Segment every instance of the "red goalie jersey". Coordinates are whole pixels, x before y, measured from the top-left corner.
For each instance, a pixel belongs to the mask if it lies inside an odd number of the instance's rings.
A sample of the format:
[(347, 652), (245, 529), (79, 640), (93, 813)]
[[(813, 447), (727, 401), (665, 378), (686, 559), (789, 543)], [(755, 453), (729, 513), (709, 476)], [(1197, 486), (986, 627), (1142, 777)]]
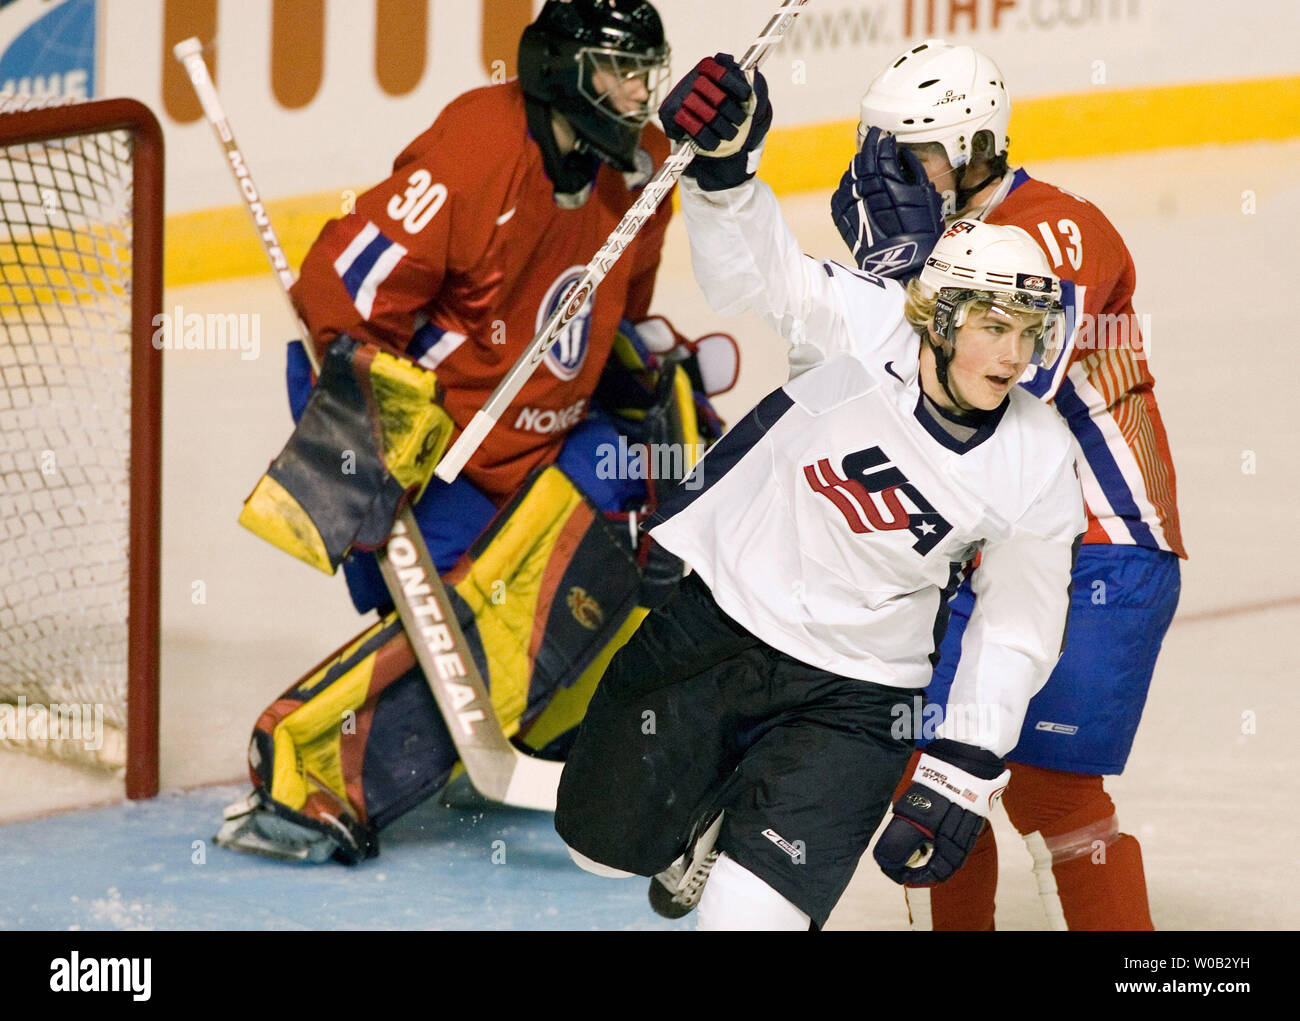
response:
[(1021, 227), (1039, 243), (1062, 282), (1069, 344), (1051, 372), (1039, 374), (1022, 384), (1041, 399), (1053, 401), (1079, 442), (1084, 457), (1079, 464), (1088, 513), (1088, 529), (1083, 542), (1129, 545), (1169, 551), (1185, 558), (1179, 525), (1174, 468), (1164, 427), (1155, 399), (1143, 336), (1132, 302), (1136, 278), (1133, 260), (1117, 230), (1095, 205), (1071, 193), (1029, 177), (1024, 170), (1016, 170), (1006, 195), (984, 218), (987, 222)]
[[(354, 212), (327, 224), (305, 259), (292, 297), (319, 350), (340, 334), (376, 343), (437, 371), (447, 410), (459, 428), (464, 428), (532, 339), (636, 198), (635, 188), (644, 183), (601, 163), (589, 198), (578, 208), (559, 208), (539, 150), (528, 134), (522, 90), (513, 82), (472, 90), (456, 99), (395, 161), (393, 176), (358, 198)], [(671, 206), (664, 202), (555, 344), (463, 471), (488, 496), (501, 501), (515, 491), (530, 470), (554, 459), (569, 428), (582, 419), (607, 357), (620, 319), (646, 317)], [(646, 127), (640, 142), (658, 168), (669, 146), (659, 129)]]

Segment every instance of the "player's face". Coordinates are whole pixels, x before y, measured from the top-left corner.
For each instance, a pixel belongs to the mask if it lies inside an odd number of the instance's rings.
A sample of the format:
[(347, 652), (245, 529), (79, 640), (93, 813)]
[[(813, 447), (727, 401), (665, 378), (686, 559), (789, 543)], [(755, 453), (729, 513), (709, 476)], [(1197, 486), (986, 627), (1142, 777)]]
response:
[(650, 97), (647, 73), (643, 72), (624, 75), (620, 75), (611, 69), (602, 68), (593, 72), (591, 80), (592, 86), (603, 99), (621, 115), (641, 116), (645, 113)]
[(943, 146), (936, 142), (904, 146), (918, 158), (928, 178), (942, 199), (942, 207), (945, 218), (951, 220), (960, 213), (957, 208), (958, 196), (959, 174), (952, 166)]
[(906, 145), (906, 147), (919, 159), (929, 179), (939, 191), (956, 187), (956, 173), (942, 145), (936, 144)]
[(949, 389), (972, 409), (991, 410), (999, 406), (1030, 363), (1036, 343), (1043, 330), (1043, 315), (1026, 314), (994, 306), (983, 311), (972, 312), (956, 333), (955, 352), (949, 365)]

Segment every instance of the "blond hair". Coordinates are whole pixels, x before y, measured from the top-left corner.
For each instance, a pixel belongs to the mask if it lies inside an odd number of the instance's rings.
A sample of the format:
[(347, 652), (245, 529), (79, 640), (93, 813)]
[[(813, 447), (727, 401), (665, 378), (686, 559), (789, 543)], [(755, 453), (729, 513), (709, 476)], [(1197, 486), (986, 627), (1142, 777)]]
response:
[[(921, 282), (920, 278), (916, 277), (908, 281), (905, 290), (906, 295), (904, 312), (908, 322), (922, 339), (928, 339), (930, 326), (933, 322), (938, 296), (938, 291)], [(989, 300), (977, 299), (967, 305), (967, 316), (980, 314), (989, 310), (995, 303)]]
[(904, 310), (906, 319), (923, 339), (928, 337), (929, 328), (932, 322), (937, 301), (937, 291), (921, 282), (919, 276), (908, 281), (905, 290), (906, 297)]

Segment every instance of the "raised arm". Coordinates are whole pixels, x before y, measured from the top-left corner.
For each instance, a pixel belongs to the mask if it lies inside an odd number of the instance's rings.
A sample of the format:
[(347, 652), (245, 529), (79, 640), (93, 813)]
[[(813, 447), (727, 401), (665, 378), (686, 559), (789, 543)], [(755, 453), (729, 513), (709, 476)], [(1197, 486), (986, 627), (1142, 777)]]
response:
[(754, 178), (772, 112), (763, 75), (755, 73), (752, 84), (725, 53), (703, 61), (679, 82), (659, 111), (668, 136), (679, 142), (692, 140), (702, 151), (685, 170), (681, 185), (683, 215), (689, 235), (696, 278), (714, 310), (726, 315), (749, 311), (761, 317), (793, 345), (790, 364), (795, 372), (832, 355), (869, 348), (879, 332), (892, 328), (901, 304), (881, 280), (806, 256), (783, 218), (772, 189)]
[(711, 306), (723, 316), (749, 311), (763, 318), (784, 338), (797, 345), (839, 334), (842, 318), (832, 278), (821, 263), (805, 255), (782, 216), (775, 196), (764, 182), (752, 178), (735, 187), (710, 193), (691, 180), (682, 185), (682, 212), (688, 231), (695, 277)]

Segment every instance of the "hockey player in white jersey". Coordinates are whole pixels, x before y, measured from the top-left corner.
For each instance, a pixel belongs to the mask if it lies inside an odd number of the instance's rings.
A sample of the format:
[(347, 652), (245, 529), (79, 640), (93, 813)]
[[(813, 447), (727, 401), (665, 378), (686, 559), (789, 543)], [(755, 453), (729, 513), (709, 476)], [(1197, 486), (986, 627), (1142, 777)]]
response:
[[(1123, 829), (1105, 777), (1125, 771), (1162, 643), (1180, 599), (1180, 558), (1186, 558), (1178, 512), (1176, 472), (1147, 351), (1134, 309), (1135, 263), (1119, 232), (1101, 210), (1078, 194), (1051, 185), (1010, 164), (1010, 98), (1000, 69), (987, 53), (933, 39), (912, 46), (882, 67), (861, 98), (858, 149), (831, 200), (832, 216), (860, 268), (904, 281), (917, 273), (944, 228), (936, 187), (956, 217), (1023, 228), (1035, 239), (1060, 277), (1069, 338), (1052, 372), (1029, 372), (1019, 386), (1057, 409), (1077, 440), (1088, 524), (1076, 564), (1069, 621), (1070, 645), (1028, 708), (1019, 741), (1007, 758), (1011, 776), (1002, 806), (1030, 852), (1040, 900), (1052, 929), (1149, 930), (1153, 927), (1140, 842)], [(986, 829), (959, 874), (939, 888), (906, 892), (914, 929), (993, 930), (1000, 855), (991, 829)], [(969, 581), (957, 593), (926, 697), (941, 713), (959, 658), (973, 599)], [(1132, 324), (1122, 335), (1108, 324)]]
[(724, 314), (753, 310), (791, 342), (790, 377), (717, 444), (648, 523), (654, 538), (694, 569), (670, 600), (648, 618), (603, 676), (562, 776), (555, 825), (580, 865), (602, 874), (660, 875), (661, 909), (686, 911), (698, 896), (701, 929), (822, 927), (888, 807), (915, 740), (907, 716), (929, 678), (949, 596), (965, 563), (980, 555), (976, 602), (950, 704), (969, 707), (944, 719), (875, 849), (876, 860), (895, 882), (941, 882), (963, 863), (1007, 777), (1003, 757), (1014, 745), (1028, 700), (1045, 680), (1062, 649), (1073, 555), (1085, 522), (1070, 435), (1057, 416), (1014, 385), (1031, 361), (1050, 366), (1061, 344), (1060, 284), (1032, 239), (1019, 229), (961, 220), (951, 226), (909, 288), (802, 254), (767, 186), (753, 178), (771, 111), (761, 74), (750, 84), (730, 56), (718, 54), (684, 77), (660, 111), (669, 135), (704, 149), (687, 170), (681, 194), (697, 279), (712, 305)]

